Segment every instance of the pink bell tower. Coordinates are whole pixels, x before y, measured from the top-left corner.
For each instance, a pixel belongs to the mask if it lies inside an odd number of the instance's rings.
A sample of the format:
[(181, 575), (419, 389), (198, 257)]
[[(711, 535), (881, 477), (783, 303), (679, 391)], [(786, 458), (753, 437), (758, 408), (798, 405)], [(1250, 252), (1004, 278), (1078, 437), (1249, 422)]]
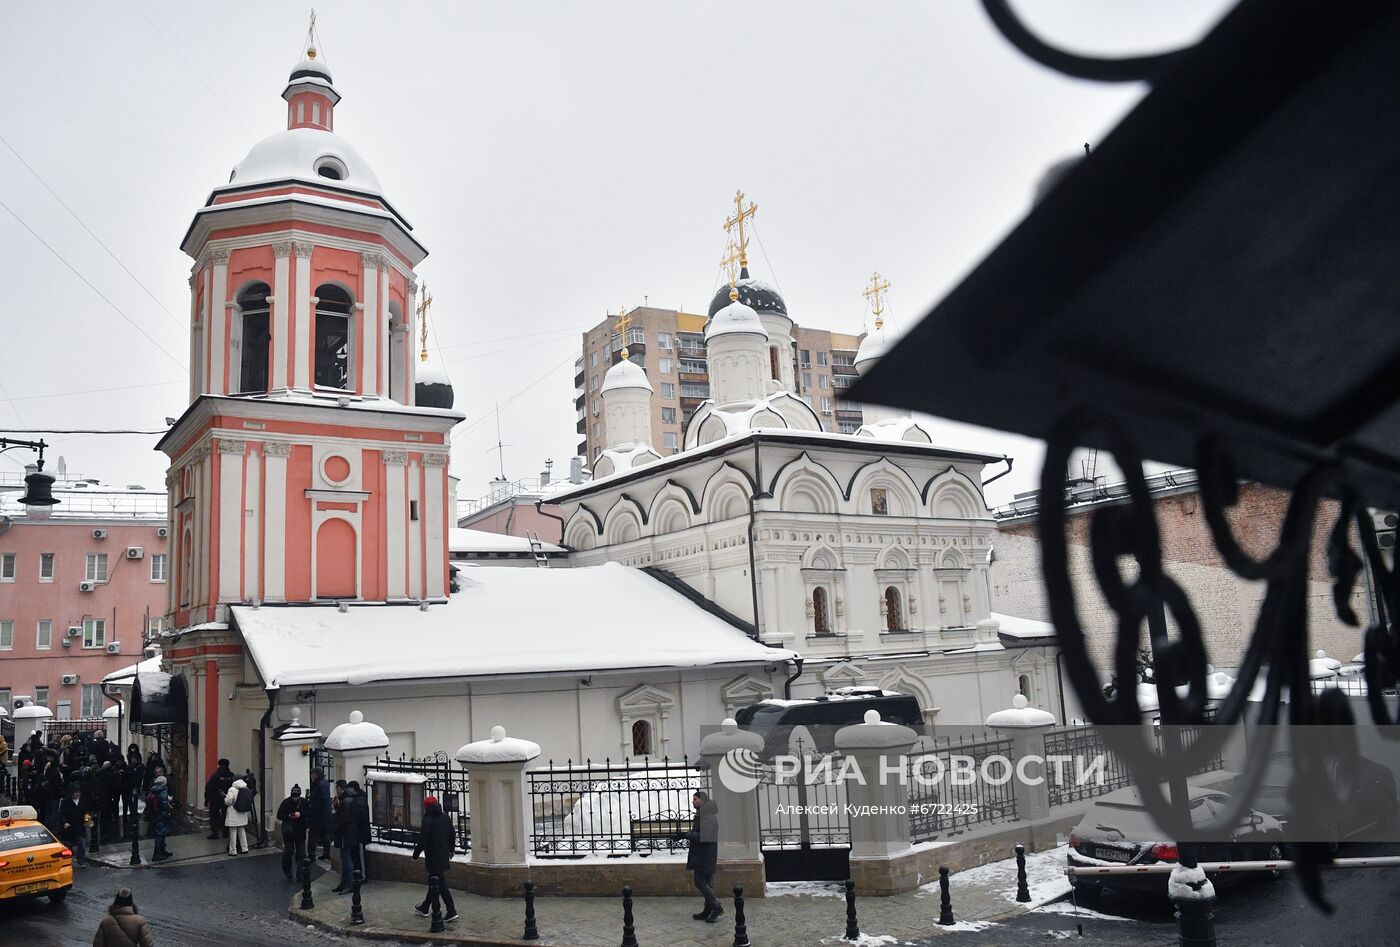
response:
[(358, 151), (332, 130), (340, 95), (323, 60), (310, 48), (286, 84), (287, 128), (257, 143), (195, 214), (181, 247), (194, 261), (190, 283), (190, 405), (157, 446), (167, 454), (171, 556), (167, 609), (175, 635), (165, 652), (189, 686), (190, 749), (175, 766), (180, 798), (196, 801), (219, 756), (247, 760), (249, 739), (237, 701), (248, 684), (256, 704), (267, 704), (256, 681), (246, 681), (242, 641), (230, 625), (230, 604), (443, 601), (448, 593), (447, 535), (455, 513), (448, 469), (449, 433), (462, 414), (416, 403), (414, 345), (417, 281), (413, 270), (428, 254)]

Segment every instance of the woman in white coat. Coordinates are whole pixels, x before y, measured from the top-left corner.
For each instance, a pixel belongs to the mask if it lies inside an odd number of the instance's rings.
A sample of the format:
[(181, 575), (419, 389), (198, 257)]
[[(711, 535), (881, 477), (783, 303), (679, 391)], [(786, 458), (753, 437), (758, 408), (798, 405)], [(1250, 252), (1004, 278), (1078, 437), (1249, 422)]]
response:
[[(241, 779), (236, 779), (226, 794), (224, 801), (227, 808), (225, 823), (228, 830), (229, 847), (228, 855), (233, 856), (249, 850), (246, 832), (246, 827), (249, 823), (252, 806), (252, 795), (246, 783)], [(240, 795), (243, 802), (240, 807)]]

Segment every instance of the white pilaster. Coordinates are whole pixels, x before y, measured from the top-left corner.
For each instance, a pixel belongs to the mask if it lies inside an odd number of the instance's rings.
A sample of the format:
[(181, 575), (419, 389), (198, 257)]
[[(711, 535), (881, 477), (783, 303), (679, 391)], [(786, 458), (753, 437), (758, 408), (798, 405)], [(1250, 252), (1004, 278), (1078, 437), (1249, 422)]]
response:
[(386, 595), (390, 600), (406, 598), (408, 594), (406, 574), (407, 540), (407, 504), (405, 476), (408, 456), (406, 451), (385, 451), (382, 456), (385, 465), (386, 551), (387, 584)]
[(240, 576), (242, 563), (243, 517), (242, 494), (246, 441), (219, 438), (216, 443), (219, 454), (220, 521), (219, 550), (219, 602), (237, 602), (241, 599)]
[(266, 442), (263, 447), (264, 463), (265, 504), (263, 520), (264, 564), (265, 568), (264, 599), (273, 602), (285, 601), (285, 574), (286, 470), (290, 444), (278, 442)]
[(408, 593), (411, 597), (421, 598), (423, 594), (422, 554), (423, 550), (423, 517), (421, 489), (422, 468), (418, 462), (410, 461), (407, 467), (407, 499), (410, 504), (417, 502), (419, 513), (418, 521), (408, 520), (407, 525)]
[(424, 454), (424, 498), (421, 508), (427, 555), (425, 567), (425, 591), (428, 598), (446, 597), (446, 591), (443, 564), (446, 554), (444, 527), (446, 515), (444, 505), (446, 484), (445, 477), (448, 454)]
[(245, 457), (246, 479), (245, 501), (243, 505), (243, 579), (240, 599), (260, 599), (259, 588), (259, 554), (260, 538), (263, 534), (261, 500), (261, 466), (259, 454), (250, 451)]
[(227, 276), (229, 251), (225, 249), (211, 251), (213, 274), (208, 308), (210, 341), (209, 352), (210, 358), (208, 377), (205, 387), (208, 392), (227, 394), (226, 369), (228, 362), (227, 331)]
[(376, 253), (363, 253), (362, 260), (363, 307), (360, 311), (362, 326), (360, 334), (362, 355), (357, 377), (352, 384), (362, 395), (379, 395), (383, 393), (378, 384), (379, 342), (381, 332), (379, 318), (380, 308), (379, 277), (381, 257)]
[(311, 285), (311, 262), (312, 244), (295, 240), (291, 246), (295, 259), (295, 271), (296, 277), (294, 309), (295, 317), (292, 336), (295, 340), (295, 359), (292, 377), (292, 387), (303, 390), (311, 390), (310, 366), (312, 357), (312, 326), (311, 297), (314, 289)]
[(274, 282), (271, 315), (273, 346), (270, 386), (273, 390), (286, 389), (289, 385), (288, 358), (292, 316), (288, 308), (290, 300), (290, 260), (291, 242), (285, 241), (274, 244)]

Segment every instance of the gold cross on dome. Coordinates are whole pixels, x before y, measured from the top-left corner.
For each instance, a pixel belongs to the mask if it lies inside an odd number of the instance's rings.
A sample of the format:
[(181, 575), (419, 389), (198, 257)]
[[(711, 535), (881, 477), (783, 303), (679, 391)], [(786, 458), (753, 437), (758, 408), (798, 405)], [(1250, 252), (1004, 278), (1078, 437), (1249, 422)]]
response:
[(870, 303), (876, 329), (881, 329), (883, 325), (884, 300), (883, 295), (890, 287), (890, 283), (881, 277), (877, 272), (873, 272), (869, 286), (863, 291), (863, 295)]
[(746, 267), (747, 263), (746, 253), (748, 241), (745, 235), (745, 221), (756, 216), (757, 204), (751, 201), (745, 207), (743, 191), (738, 190), (733, 198), (736, 210), (735, 216), (725, 219), (724, 228), (727, 233), (737, 226), (738, 237), (736, 243), (738, 250), (741, 267)]
[(426, 362), (428, 358), (427, 345), (428, 330), (427, 323), (429, 312), (434, 299), (429, 292), (426, 280), (422, 283), (423, 294), (416, 310), (419, 320), (420, 342), (420, 362)]
[(732, 238), (729, 242), (721, 262), (726, 274), (726, 280), (733, 289), (737, 281), (739, 273), (740, 253)]
[(621, 358), (625, 360), (630, 359), (630, 354), (627, 347), (627, 341), (626, 334), (632, 323), (632, 317), (627, 311), (625, 306), (620, 306), (618, 316), (617, 329), (622, 346), (620, 354)]

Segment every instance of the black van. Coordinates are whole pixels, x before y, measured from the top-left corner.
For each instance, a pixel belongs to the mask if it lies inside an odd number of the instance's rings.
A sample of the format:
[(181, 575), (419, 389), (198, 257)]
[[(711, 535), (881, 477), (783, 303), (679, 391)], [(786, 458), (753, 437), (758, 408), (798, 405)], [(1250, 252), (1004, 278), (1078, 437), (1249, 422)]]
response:
[(912, 695), (873, 688), (852, 687), (813, 698), (788, 700), (767, 699), (737, 711), (734, 718), (741, 728), (760, 733), (765, 739), (764, 759), (788, 751), (791, 728), (802, 725), (811, 733), (817, 751), (825, 753), (834, 749), (834, 736), (837, 729), (862, 722), (867, 711), (873, 709), (879, 712), (882, 721), (920, 728), (924, 723), (918, 700)]

